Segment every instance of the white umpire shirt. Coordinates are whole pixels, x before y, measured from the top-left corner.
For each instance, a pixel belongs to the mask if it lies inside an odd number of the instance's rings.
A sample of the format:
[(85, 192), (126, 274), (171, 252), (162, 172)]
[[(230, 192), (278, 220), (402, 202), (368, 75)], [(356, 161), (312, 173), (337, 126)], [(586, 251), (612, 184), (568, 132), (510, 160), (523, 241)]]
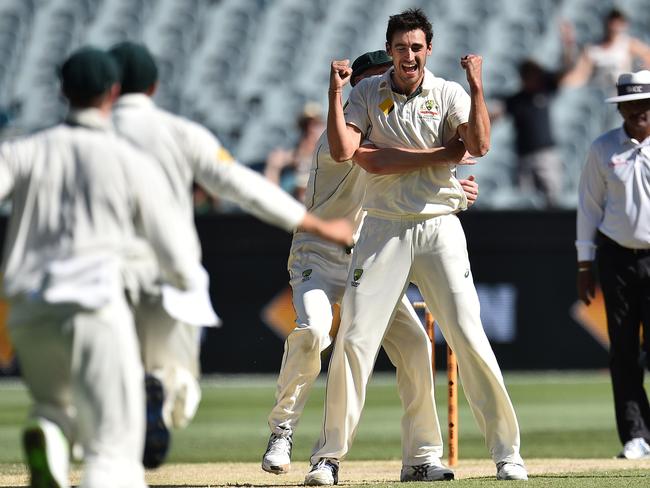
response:
[[(455, 137), (458, 126), (468, 121), (471, 104), (470, 97), (459, 84), (436, 77), (426, 68), (422, 86), (409, 97), (393, 92), (391, 84), (392, 68), (382, 75), (366, 78), (354, 87), (344, 110), (346, 122), (358, 128), (366, 139), (378, 147), (399, 147), (426, 149), (443, 146)], [(467, 199), (453, 171), (454, 165), (435, 165), (405, 174), (387, 175), (368, 174), (364, 208), (371, 215), (390, 217), (409, 215), (417, 215), (425, 217), (450, 214), (467, 208)]]
[(592, 261), (595, 257), (595, 238), (597, 230), (624, 247), (634, 249), (650, 249), (650, 136), (641, 142), (629, 137), (622, 127), (604, 133), (593, 142), (581, 175), (579, 186), (579, 200), (577, 214), (577, 238), (576, 242), (578, 261)]
[(165, 278), (180, 288), (193, 288), (191, 268), (193, 263), (188, 257), (189, 246), (185, 240), (186, 224), (173, 206), (171, 192), (154, 161), (114, 134), (109, 119), (94, 108), (70, 112), (65, 123), (27, 137), (4, 143), (0, 146), (0, 200), (11, 196), (13, 206), (6, 238), (2, 271), (4, 275), (4, 296), (14, 299), (19, 298), (41, 300), (51, 303), (77, 303), (89, 309), (103, 307), (118, 292), (122, 292), (121, 274), (126, 243), (134, 236), (136, 226), (140, 227), (158, 257)]

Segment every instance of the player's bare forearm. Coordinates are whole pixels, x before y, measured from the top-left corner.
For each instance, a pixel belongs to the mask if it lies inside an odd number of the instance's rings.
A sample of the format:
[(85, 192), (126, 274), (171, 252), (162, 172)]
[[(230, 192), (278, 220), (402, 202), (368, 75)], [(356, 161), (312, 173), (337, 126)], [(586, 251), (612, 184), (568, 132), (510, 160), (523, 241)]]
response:
[[(330, 99), (327, 122), (327, 137), (331, 155), (334, 160), (338, 162), (342, 162), (350, 160), (359, 146), (361, 138), (360, 134), (353, 127), (346, 125), (340, 100), (340, 94), (334, 94), (330, 93), (329, 97)], [(338, 101), (332, 98), (337, 97)]]
[(469, 116), (467, 124), (462, 124), (458, 129), (467, 150), (473, 156), (478, 157), (483, 156), (489, 151), (490, 145), (490, 121), (488, 109), (484, 98), (482, 78), (482, 60), (481, 56), (471, 54), (461, 58), (461, 65), (466, 72), (470, 91), (470, 97), (471, 103)]
[(488, 110), (483, 97), (482, 89), (479, 94), (472, 93), (472, 101), (466, 134), (463, 139), (468, 152), (473, 156), (477, 157), (484, 156), (489, 151), (490, 145), (490, 135), (491, 127)]
[(361, 146), (355, 153), (353, 157), (354, 162), (370, 173), (377, 174), (398, 174), (412, 172), (429, 166), (455, 164), (460, 163), (465, 153), (465, 147), (461, 141), (455, 140), (445, 147), (440, 147), (424, 150), (408, 148), (378, 148), (372, 145)]
[(323, 220), (308, 212), (307, 212), (299, 226), (300, 230), (314, 234), (329, 241), (339, 244), (344, 247), (351, 247), (353, 244), (353, 228), (351, 223), (346, 219)]
[(357, 134), (354, 128), (347, 126), (343, 112), (342, 95), (343, 86), (349, 81), (352, 71), (347, 60), (335, 61), (331, 62), (330, 79), (328, 94), (327, 136), (330, 149), (330, 154), (335, 161), (342, 162), (352, 159), (353, 154), (359, 146), (361, 139), (360, 134)]

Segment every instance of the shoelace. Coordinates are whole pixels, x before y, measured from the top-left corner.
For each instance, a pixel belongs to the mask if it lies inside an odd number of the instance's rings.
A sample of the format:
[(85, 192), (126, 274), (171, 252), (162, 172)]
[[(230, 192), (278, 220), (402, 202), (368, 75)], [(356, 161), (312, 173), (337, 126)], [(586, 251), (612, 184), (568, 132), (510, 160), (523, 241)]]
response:
[[(289, 436), (283, 436), (276, 434), (272, 434), (268, 444), (267, 450), (273, 453), (282, 452), (286, 450), (291, 451), (292, 447), (292, 438)], [(286, 448), (284, 442), (287, 442)]]
[(416, 476), (424, 478), (428, 475), (428, 469), (430, 465), (428, 464), (421, 464), (423, 465), (412, 466), (413, 471), (413, 475)]
[(326, 458), (325, 458), (318, 461), (317, 464), (312, 467), (311, 471), (315, 471), (323, 467), (327, 468), (334, 473), (337, 469), (337, 466)]

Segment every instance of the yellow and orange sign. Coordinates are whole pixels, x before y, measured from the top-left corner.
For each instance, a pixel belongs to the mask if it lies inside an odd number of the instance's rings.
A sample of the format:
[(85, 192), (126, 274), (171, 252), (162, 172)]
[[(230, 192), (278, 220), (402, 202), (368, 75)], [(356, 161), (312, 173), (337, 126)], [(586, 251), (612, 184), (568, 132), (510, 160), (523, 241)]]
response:
[[(286, 287), (272, 299), (266, 307), (262, 311), (262, 319), (276, 334), (285, 339), (296, 326), (296, 315), (292, 301), (292, 292), (290, 287)], [(333, 306), (333, 320), (330, 335), (335, 338), (340, 324), (340, 312), (338, 304)]]
[(605, 348), (609, 350), (609, 340), (607, 328), (607, 322), (603, 295), (601, 288), (597, 286), (595, 292), (595, 296), (591, 301), (589, 307), (580, 301), (576, 302), (571, 309), (571, 313), (574, 319), (599, 343)]

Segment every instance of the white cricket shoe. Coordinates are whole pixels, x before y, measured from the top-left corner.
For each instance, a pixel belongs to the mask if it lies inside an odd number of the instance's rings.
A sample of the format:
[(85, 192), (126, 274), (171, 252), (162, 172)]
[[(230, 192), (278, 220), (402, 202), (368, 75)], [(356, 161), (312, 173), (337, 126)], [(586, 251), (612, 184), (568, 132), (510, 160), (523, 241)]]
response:
[(266, 451), (263, 457), (262, 464), (262, 469), (267, 472), (275, 474), (284, 474), (288, 473), (290, 469), (292, 445), (292, 438), (291, 434), (287, 435), (281, 435), (272, 433), (269, 439)]
[(403, 466), (401, 470), (400, 479), (401, 482), (421, 481), (446, 481), (454, 479), (454, 472), (450, 469), (444, 466), (438, 462), (439, 463), (428, 463), (412, 466)]
[(26, 427), (23, 433), (23, 445), (27, 464), (29, 468), (31, 478), (30, 487), (69, 488), (69, 463), (70, 449), (67, 440), (58, 425), (48, 420), (41, 418)]
[(650, 458), (650, 445), (646, 442), (644, 438), (635, 438), (625, 443), (621, 452), (617, 457), (623, 459), (628, 459), (632, 460), (641, 459), (645, 459)]
[(520, 464), (509, 462), (502, 462), (497, 464), (497, 480), (528, 480), (527, 472), (524, 466)]
[(306, 475), (304, 484), (308, 486), (315, 486), (334, 485), (338, 484), (338, 474), (339, 466), (338, 461), (334, 459), (322, 458), (314, 465), (312, 465), (310, 472)]

